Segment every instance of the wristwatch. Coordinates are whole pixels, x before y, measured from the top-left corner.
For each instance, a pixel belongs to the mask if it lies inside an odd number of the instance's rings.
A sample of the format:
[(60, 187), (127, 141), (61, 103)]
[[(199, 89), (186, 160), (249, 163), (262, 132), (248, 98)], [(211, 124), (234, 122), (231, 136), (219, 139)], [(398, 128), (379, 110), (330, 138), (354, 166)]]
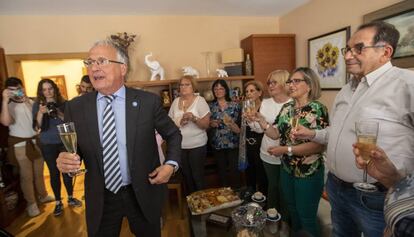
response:
[(287, 148), (288, 152), (287, 153), (288, 156), (293, 156), (293, 153), (292, 146), (289, 145)]

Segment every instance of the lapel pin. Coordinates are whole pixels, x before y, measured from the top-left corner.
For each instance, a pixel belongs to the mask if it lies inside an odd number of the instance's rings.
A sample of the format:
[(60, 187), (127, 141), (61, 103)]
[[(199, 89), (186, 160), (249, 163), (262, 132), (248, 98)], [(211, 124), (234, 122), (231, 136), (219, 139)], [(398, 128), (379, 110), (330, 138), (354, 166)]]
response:
[(135, 100), (133, 103), (132, 101), (132, 106), (135, 107), (139, 106), (138, 105), (138, 104)]

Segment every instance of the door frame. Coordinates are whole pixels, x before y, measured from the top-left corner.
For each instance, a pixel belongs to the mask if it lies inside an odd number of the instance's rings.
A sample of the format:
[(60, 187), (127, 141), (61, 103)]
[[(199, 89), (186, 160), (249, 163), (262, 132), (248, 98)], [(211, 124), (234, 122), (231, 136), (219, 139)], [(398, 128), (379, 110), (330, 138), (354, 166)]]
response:
[(6, 62), (8, 71), (10, 76), (14, 76), (20, 78), (23, 82), (23, 84), (25, 84), (25, 80), (22, 69), (21, 63), (22, 61), (31, 60), (56, 60), (79, 59), (84, 59), (88, 57), (88, 53), (86, 52), (80, 52), (76, 53), (59, 53), (37, 54), (12, 54), (6, 55)]

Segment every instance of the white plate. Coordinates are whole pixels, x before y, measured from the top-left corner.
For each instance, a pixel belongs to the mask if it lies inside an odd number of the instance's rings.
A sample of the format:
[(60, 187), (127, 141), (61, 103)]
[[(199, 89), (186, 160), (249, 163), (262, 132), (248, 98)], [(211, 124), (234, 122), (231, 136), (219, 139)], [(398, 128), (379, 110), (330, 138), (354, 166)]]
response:
[(279, 221), (281, 218), (281, 216), (279, 212), (275, 218), (270, 218), (267, 214), (267, 218), (266, 218), (268, 221), (275, 222)]
[(254, 198), (254, 193), (251, 197), (251, 199), (255, 202), (261, 203), (265, 201), (266, 200), (266, 196), (263, 196), (263, 199), (259, 200), (258, 200)]

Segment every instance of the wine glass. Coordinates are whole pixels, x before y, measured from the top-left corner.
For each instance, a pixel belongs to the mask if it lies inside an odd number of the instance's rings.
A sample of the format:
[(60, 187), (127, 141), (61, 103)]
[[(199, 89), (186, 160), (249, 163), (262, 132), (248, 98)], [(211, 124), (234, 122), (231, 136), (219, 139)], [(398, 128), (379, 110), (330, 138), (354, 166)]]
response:
[(233, 121), (230, 115), (225, 112), (222, 113), (224, 113), (223, 116), (223, 122), (226, 126), (230, 126), (230, 125)]
[(243, 106), (243, 111), (246, 115), (250, 116), (254, 115), (256, 109), (255, 105), (255, 101), (251, 100), (252, 99), (248, 99), (244, 101)]
[(364, 159), (367, 164), (364, 169), (363, 174), (363, 182), (359, 183), (353, 183), (353, 187), (361, 191), (368, 192), (373, 192), (377, 190), (376, 186), (367, 182), (367, 166), (370, 160), (370, 152), (376, 147), (377, 135), (378, 137), (379, 124), (378, 122), (370, 121), (361, 121), (355, 123), (356, 134), (357, 138), (357, 144), (359, 149), (361, 153), (361, 157)]
[[(70, 123), (65, 123), (58, 125), (57, 126), (58, 131), (61, 139), (67, 151), (68, 152), (76, 154), (77, 150), (77, 136), (74, 123), (72, 122), (68, 122)], [(78, 170), (71, 172), (68, 173), (69, 176), (72, 177), (80, 175), (85, 173), (88, 171), (85, 169), (78, 169)]]
[(290, 113), (289, 118), (290, 116), (290, 121), (291, 129), (294, 130), (296, 129), (299, 123), (299, 115), (296, 113), (296, 109), (292, 107), (289, 112)]
[(188, 109), (186, 105), (186, 101), (182, 99), (181, 100), (181, 109), (184, 113), (187, 112), (187, 108)]

